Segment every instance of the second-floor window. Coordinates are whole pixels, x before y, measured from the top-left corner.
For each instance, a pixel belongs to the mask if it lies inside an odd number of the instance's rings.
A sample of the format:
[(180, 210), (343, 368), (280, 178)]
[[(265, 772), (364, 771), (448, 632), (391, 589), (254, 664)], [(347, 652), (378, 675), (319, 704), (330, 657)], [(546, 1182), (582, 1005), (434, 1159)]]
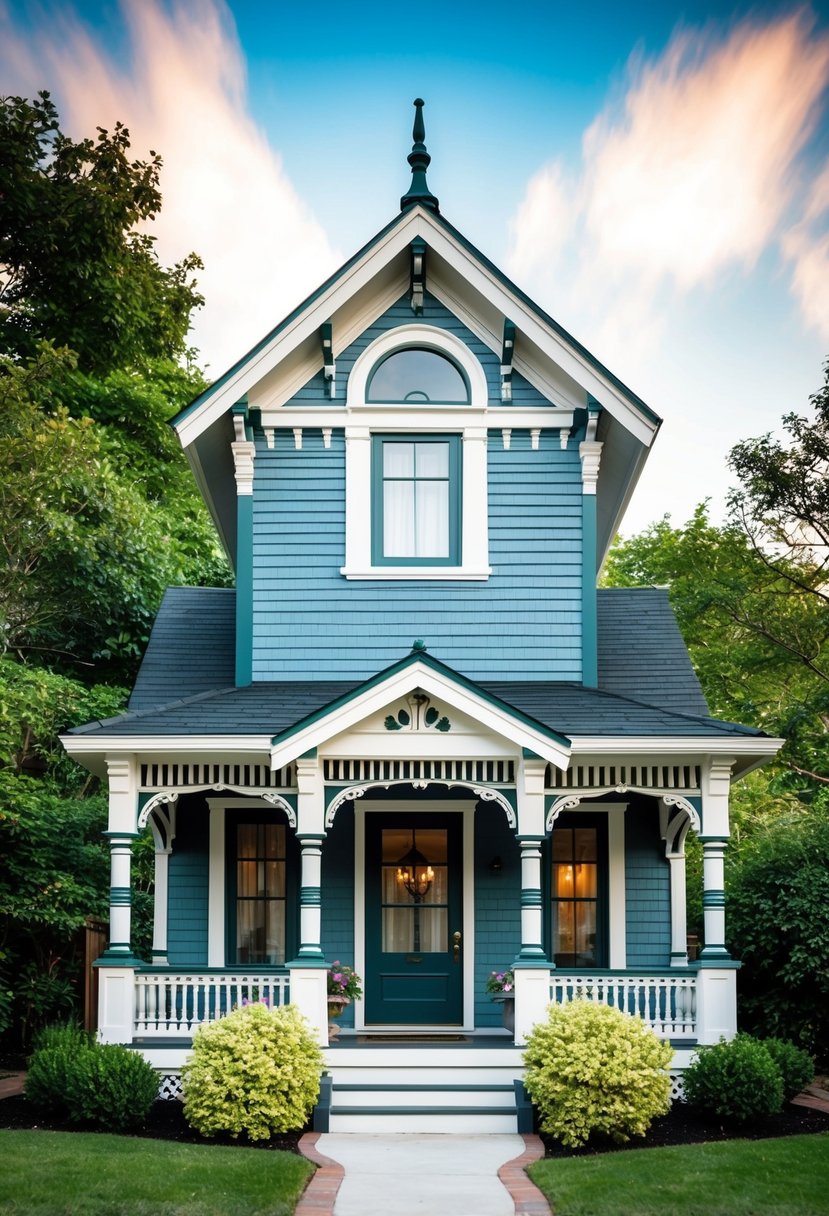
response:
[(389, 564), (458, 565), (460, 561), (460, 436), (411, 437), (378, 435), (374, 437), (372, 460), (372, 559), (375, 565)]

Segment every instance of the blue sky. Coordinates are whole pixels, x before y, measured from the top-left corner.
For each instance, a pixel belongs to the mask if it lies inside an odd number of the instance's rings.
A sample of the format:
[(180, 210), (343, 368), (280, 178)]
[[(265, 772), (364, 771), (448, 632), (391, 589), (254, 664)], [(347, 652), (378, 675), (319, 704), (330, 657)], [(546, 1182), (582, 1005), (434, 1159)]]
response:
[(51, 89), (68, 130), (79, 136), (121, 118), (131, 127), (136, 155), (154, 147), (164, 155), (164, 210), (156, 227), (160, 253), (169, 262), (196, 248), (205, 259), (205, 306), (194, 339), (216, 375), (391, 217), (407, 184), (413, 96), (425, 97), (431, 185), (446, 216), (663, 416), (666, 422), (628, 516), (628, 532), (669, 511), (678, 523), (706, 496), (718, 514), (729, 479), (724, 457), (736, 440), (776, 428), (786, 410), (806, 411), (809, 393), (818, 389), (829, 346), (829, 11), (826, 5), (600, 2), (587, 6), (529, 3), (513, 9), (503, 3), (295, 5), (213, 0), (90, 0), (61, 4), (0, 1), (0, 70), (9, 93)]

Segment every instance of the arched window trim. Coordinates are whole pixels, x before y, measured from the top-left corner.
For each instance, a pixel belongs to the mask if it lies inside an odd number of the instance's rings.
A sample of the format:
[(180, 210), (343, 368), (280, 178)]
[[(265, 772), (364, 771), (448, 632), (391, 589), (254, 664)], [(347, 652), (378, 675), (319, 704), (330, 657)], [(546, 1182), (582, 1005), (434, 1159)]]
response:
[(382, 408), (383, 403), (367, 401), (368, 384), (375, 368), (390, 355), (398, 350), (415, 348), (430, 349), (450, 359), (465, 377), (469, 390), (468, 403), (449, 403), (414, 401), (394, 403), (395, 410), (415, 409), (440, 410), (455, 408), (466, 411), (471, 408), (486, 409), (488, 402), (488, 386), (482, 365), (462, 341), (452, 333), (422, 323), (396, 327), (382, 335), (368, 346), (356, 360), (349, 376), (346, 404), (348, 408)]

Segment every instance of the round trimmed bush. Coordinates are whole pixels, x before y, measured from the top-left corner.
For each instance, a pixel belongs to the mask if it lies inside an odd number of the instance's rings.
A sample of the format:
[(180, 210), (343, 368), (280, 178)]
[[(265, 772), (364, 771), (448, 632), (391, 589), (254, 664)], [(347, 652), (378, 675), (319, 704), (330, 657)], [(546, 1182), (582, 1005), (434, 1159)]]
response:
[(318, 1098), (323, 1056), (307, 1022), (293, 1004), (273, 1009), (259, 1002), (236, 1009), (220, 1020), (200, 1027), (193, 1039), (193, 1055), (182, 1071), (185, 1118), (194, 1129), (207, 1137), (224, 1133), (236, 1138), (243, 1133), (251, 1140), (269, 1139), (272, 1135), (304, 1127)]
[(780, 1070), (765, 1044), (747, 1034), (739, 1034), (731, 1041), (701, 1048), (683, 1076), (684, 1101), (702, 1114), (713, 1115), (726, 1122), (739, 1125), (778, 1113), (783, 1105), (783, 1082)]
[(91, 1036), (74, 1026), (51, 1027), (43, 1032), (28, 1065), (25, 1096), (39, 1112), (73, 1123), (113, 1131), (131, 1130), (144, 1124), (158, 1091), (158, 1077), (156, 1071), (141, 1055), (122, 1046), (96, 1043)]
[(773, 1059), (782, 1077), (784, 1102), (788, 1102), (800, 1093), (813, 1081), (815, 1073), (814, 1061), (807, 1052), (790, 1041), (776, 1038), (763, 1038), (761, 1042)]
[(667, 1071), (673, 1055), (672, 1047), (658, 1038), (640, 1019), (610, 1007), (577, 1000), (550, 1008), (547, 1021), (533, 1027), (524, 1055), (526, 1088), (539, 1113), (541, 1129), (568, 1147), (581, 1147), (594, 1132), (604, 1134), (620, 1144), (634, 1136), (644, 1136), (654, 1118), (669, 1111), (671, 1079)]

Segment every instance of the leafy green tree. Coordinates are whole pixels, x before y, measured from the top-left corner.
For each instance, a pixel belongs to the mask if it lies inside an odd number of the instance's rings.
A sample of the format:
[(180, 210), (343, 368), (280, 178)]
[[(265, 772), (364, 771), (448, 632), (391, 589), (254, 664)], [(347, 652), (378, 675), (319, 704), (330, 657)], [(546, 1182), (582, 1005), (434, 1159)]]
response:
[(185, 352), (191, 312), (203, 302), (195, 287), (194, 273), (202, 264), (193, 253), (168, 270), (159, 263), (152, 238), (144, 229), (160, 210), (160, 156), (151, 152), (148, 160), (129, 159), (129, 132), (120, 122), (112, 132), (98, 127), (97, 138), (74, 142), (60, 131), (57, 111), (46, 91), (32, 101), (14, 95), (0, 101), (0, 353), (32, 356), (40, 339), (75, 350), (82, 370), (99, 374), (117, 368), (142, 367), (153, 358), (179, 359)]
[(743, 966), (739, 979), (741, 1021), (746, 1028), (759, 1034), (793, 1040), (816, 1056), (823, 1065), (829, 1063), (829, 811), (826, 794), (821, 790), (813, 813), (765, 823), (744, 839), (730, 861), (727, 874), (729, 935)]
[(129, 428), (97, 423), (89, 416), (73, 416), (62, 400), (72, 403), (80, 384), (71, 354), (42, 346), (33, 360), (25, 363), (0, 358), (0, 511), (5, 524), (0, 535), (5, 577), (0, 582), (0, 620), (3, 647), (24, 660), (46, 662), (72, 671), (100, 664), (98, 675), (126, 677), (143, 651), (163, 590), (170, 583), (227, 581), (227, 570), (203, 507), (199, 504), (180, 453), (157, 437), (154, 454), (147, 435), (155, 429), (162, 389), (135, 375), (125, 392), (118, 372), (95, 386), (98, 401), (115, 410), (117, 402), (131, 412)]

